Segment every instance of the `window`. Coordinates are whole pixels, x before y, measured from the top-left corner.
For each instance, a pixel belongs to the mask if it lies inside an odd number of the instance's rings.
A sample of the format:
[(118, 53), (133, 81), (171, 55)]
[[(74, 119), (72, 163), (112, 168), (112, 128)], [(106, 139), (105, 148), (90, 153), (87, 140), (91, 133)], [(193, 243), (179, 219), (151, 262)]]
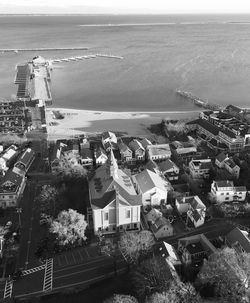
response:
[(226, 195), (229, 195), (229, 193), (226, 193)]
[(137, 223), (134, 223), (134, 228), (137, 228)]
[(221, 195), (224, 195), (224, 193), (221, 193)]
[(109, 217), (109, 215), (107, 211), (105, 214), (104, 212), (104, 220), (107, 221)]
[(229, 197), (226, 197), (225, 200), (229, 200)]
[(129, 219), (130, 217), (130, 213), (131, 211), (130, 210), (126, 210), (126, 218)]

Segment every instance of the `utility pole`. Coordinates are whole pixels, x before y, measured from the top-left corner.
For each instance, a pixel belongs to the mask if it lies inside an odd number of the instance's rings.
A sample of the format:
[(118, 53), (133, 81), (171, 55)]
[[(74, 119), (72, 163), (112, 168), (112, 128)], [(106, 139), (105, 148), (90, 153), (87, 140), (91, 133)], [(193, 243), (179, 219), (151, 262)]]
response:
[(21, 226), (21, 218), (22, 208), (16, 208), (16, 212), (18, 213), (19, 225), (20, 228)]

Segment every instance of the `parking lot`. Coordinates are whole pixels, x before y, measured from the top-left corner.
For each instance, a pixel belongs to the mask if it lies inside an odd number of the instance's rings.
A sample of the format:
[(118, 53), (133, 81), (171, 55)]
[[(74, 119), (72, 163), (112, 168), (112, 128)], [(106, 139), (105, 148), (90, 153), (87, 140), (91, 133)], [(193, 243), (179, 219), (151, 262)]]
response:
[(77, 248), (68, 252), (63, 253), (54, 257), (54, 266), (55, 268), (59, 268), (78, 264), (88, 262), (92, 260), (96, 259), (101, 256), (101, 255), (97, 246), (90, 246), (86, 247), (83, 247)]

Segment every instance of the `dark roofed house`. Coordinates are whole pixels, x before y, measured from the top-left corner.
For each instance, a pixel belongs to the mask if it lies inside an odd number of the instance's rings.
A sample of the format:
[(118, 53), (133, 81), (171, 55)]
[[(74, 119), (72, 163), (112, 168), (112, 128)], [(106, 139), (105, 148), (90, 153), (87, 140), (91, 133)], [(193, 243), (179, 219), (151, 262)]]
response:
[(86, 166), (84, 167), (92, 166), (93, 164), (93, 157), (92, 150), (88, 148), (82, 148), (80, 152), (80, 161), (81, 165)]
[(122, 161), (124, 162), (128, 162), (132, 161), (133, 157), (133, 154), (131, 149), (121, 140), (122, 141), (118, 142), (118, 147), (120, 152), (121, 158)]
[(163, 174), (169, 181), (178, 180), (179, 174), (179, 168), (172, 160), (168, 159), (164, 161), (159, 163), (158, 165), (160, 170)]
[(228, 157), (228, 155), (223, 152), (220, 153), (220, 154), (216, 156), (215, 161), (215, 166), (216, 164), (219, 168), (223, 168), (224, 166), (224, 162)]
[(207, 257), (217, 251), (215, 247), (208, 239), (204, 234), (197, 234), (199, 235), (189, 236), (191, 237), (182, 238), (178, 240), (178, 249), (181, 254), (182, 262), (186, 265), (190, 265), (195, 267), (199, 267), (203, 264), (203, 260), (209, 258)]
[(173, 227), (169, 221), (169, 220), (162, 216), (157, 219), (156, 220), (151, 226), (151, 229), (153, 233), (156, 238), (157, 239), (158, 239), (171, 236), (173, 235)]
[(21, 155), (18, 159), (14, 166), (26, 172), (27, 173), (31, 165), (35, 158), (35, 153), (32, 149), (28, 148), (21, 154)]
[(141, 143), (138, 140), (134, 139), (131, 142), (130, 140), (129, 146), (133, 153), (133, 158), (136, 160), (143, 160), (141, 161), (145, 160), (145, 150)]
[(237, 227), (236, 227), (225, 236), (226, 243), (228, 246), (233, 248), (240, 253), (242, 252), (249, 253), (250, 253), (250, 241), (248, 232), (241, 230)]
[(19, 200), (23, 192), (25, 187), (25, 183), (26, 179), (24, 175), (20, 173), (17, 173), (16, 168), (12, 169), (10, 169), (6, 174), (1, 181), (0, 186), (0, 207), (3, 208), (12, 207), (16, 207)]

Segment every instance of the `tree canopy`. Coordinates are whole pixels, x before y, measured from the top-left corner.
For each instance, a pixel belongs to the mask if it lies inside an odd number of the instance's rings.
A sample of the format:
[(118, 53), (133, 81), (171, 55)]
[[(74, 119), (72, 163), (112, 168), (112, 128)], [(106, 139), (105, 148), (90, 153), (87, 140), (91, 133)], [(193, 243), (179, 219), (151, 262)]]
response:
[(213, 286), (215, 295), (219, 297), (223, 297), (225, 300), (225, 302), (248, 302), (246, 298), (250, 299), (249, 287), (250, 283), (250, 254), (248, 253), (238, 252), (234, 249), (229, 248), (225, 248), (218, 251), (211, 255), (207, 261), (205, 261), (198, 276), (198, 280), (201, 284)]
[(72, 152), (67, 153), (63, 154), (60, 160), (59, 165), (57, 171), (57, 175), (60, 175), (64, 177), (69, 177), (78, 178), (85, 177), (87, 173), (87, 170), (80, 164), (79, 163), (79, 157)]
[(141, 256), (146, 255), (151, 251), (153, 246), (155, 243), (154, 237), (152, 233), (149, 231), (146, 230), (135, 233), (129, 233), (125, 232), (121, 237), (119, 244), (119, 248), (121, 252), (127, 261), (127, 262), (132, 263), (136, 263), (139, 259)]
[(147, 297), (146, 303), (196, 303), (200, 303), (201, 299), (199, 295), (196, 291), (194, 287), (189, 283), (185, 283), (178, 281), (179, 282), (174, 281), (176, 282), (172, 282), (169, 289), (161, 293), (155, 293), (148, 298)]
[(86, 240), (85, 231), (86, 231), (87, 223), (85, 220), (85, 216), (72, 209), (67, 210), (69, 211), (64, 210), (59, 213), (58, 217), (50, 222), (50, 232), (57, 235), (57, 239), (60, 245), (65, 245), (78, 243), (79, 244)]
[(155, 257), (143, 260), (140, 265), (135, 268), (132, 274), (132, 280), (134, 284), (135, 290), (139, 298), (142, 299), (156, 292), (162, 292), (169, 288), (170, 285), (173, 280), (173, 276), (172, 275), (169, 267), (164, 259), (160, 257)]
[(56, 187), (49, 185), (43, 185), (41, 191), (39, 195), (36, 199), (36, 202), (39, 203), (40, 211), (40, 212), (50, 216), (55, 214), (58, 205), (59, 199), (59, 193)]
[(137, 299), (132, 296), (128, 295), (116, 294), (114, 295), (110, 298), (105, 300), (103, 303), (138, 303)]

